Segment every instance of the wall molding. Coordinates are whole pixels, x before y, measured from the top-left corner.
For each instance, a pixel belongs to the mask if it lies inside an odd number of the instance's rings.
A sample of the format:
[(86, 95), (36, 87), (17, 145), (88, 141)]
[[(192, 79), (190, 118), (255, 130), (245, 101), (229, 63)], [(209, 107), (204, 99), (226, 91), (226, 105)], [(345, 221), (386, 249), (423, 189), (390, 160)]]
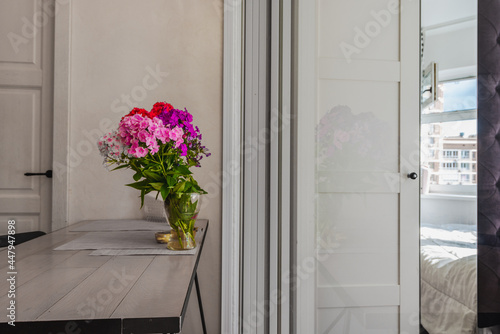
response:
[(52, 232), (67, 226), (69, 221), (69, 200), (68, 196), (70, 167), (68, 151), (69, 152), (70, 137), (69, 132), (70, 121), (71, 75), (70, 65), (71, 57), (71, 1), (55, 1), (56, 9), (54, 39), (54, 93), (53, 166), (54, 175), (52, 193)]

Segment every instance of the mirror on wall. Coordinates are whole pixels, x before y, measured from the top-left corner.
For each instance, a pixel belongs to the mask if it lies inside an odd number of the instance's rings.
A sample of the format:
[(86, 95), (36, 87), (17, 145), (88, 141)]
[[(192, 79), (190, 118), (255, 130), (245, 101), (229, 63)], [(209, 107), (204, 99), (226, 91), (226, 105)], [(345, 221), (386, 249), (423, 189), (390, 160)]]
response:
[(477, 323), (476, 263), (477, 259), (477, 47), (477, 0), (421, 0), (421, 169), (421, 333), (442, 334), (476, 333)]

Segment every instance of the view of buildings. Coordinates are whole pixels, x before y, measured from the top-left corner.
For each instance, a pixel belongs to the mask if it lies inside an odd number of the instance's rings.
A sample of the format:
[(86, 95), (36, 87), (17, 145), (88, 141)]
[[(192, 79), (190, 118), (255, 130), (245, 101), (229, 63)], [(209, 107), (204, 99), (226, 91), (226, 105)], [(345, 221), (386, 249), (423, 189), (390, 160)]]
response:
[(425, 129), (422, 138), (423, 165), (427, 168), (429, 176), (429, 184), (448, 185), (470, 185), (477, 184), (477, 137), (475, 134), (471, 135), (465, 135), (463, 131), (457, 136), (449, 136), (443, 135), (443, 123), (422, 124), (422, 129)]

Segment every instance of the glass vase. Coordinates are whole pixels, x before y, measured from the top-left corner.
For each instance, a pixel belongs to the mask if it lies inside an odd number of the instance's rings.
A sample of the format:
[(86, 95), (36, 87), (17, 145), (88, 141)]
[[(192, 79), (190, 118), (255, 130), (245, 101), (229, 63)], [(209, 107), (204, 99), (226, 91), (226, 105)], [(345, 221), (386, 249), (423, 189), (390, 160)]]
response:
[(178, 193), (169, 196), (164, 202), (164, 206), (166, 215), (166, 219), (171, 228), (171, 233), (170, 240), (167, 244), (167, 248), (173, 250), (187, 250), (196, 248), (195, 235), (195, 223), (201, 207), (201, 203), (202, 195), (198, 193)]

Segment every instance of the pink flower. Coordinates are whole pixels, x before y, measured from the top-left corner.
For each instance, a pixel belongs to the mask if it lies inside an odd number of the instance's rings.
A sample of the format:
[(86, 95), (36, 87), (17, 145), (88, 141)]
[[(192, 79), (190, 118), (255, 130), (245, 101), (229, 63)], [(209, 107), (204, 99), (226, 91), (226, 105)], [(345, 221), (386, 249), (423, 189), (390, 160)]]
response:
[(174, 129), (170, 130), (169, 136), (171, 140), (173, 140), (177, 142), (180, 138), (181, 140), (184, 133), (181, 127), (176, 126)]
[(184, 141), (182, 137), (181, 137), (177, 140), (176, 141), (175, 148), (177, 148), (182, 144), (183, 144)]
[(116, 130), (112, 132), (107, 134), (101, 137), (98, 142), (98, 147), (101, 154), (105, 159), (105, 162), (108, 162), (112, 160), (121, 160), (122, 156), (121, 156), (125, 149), (123, 145), (121, 137)]
[(138, 147), (136, 150), (135, 155), (136, 158), (140, 158), (144, 157), (148, 154), (148, 150), (146, 148), (142, 147)]
[(158, 141), (152, 141), (148, 146), (149, 149), (151, 154), (154, 154), (158, 152), (159, 150), (159, 146), (157, 142)]
[(159, 140), (164, 144), (169, 140), (169, 129), (165, 127), (161, 127), (160, 129), (159, 127), (156, 135)]
[(140, 141), (146, 143), (150, 137), (150, 136), (149, 132), (145, 130), (141, 130), (138, 134), (137, 137)]
[[(137, 113), (136, 114), (130, 115), (123, 118), (119, 125), (119, 134), (123, 142), (126, 146), (131, 145), (127, 153), (134, 158), (145, 153), (141, 150), (139, 150), (139, 142), (145, 143), (151, 154), (155, 154), (159, 149), (158, 139), (164, 144), (169, 140), (169, 129), (165, 127), (160, 119), (146, 117), (141, 114)], [(178, 137), (179, 133), (177, 133), (176, 140)]]

